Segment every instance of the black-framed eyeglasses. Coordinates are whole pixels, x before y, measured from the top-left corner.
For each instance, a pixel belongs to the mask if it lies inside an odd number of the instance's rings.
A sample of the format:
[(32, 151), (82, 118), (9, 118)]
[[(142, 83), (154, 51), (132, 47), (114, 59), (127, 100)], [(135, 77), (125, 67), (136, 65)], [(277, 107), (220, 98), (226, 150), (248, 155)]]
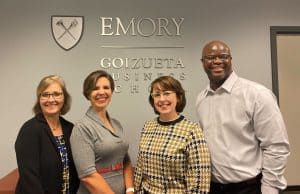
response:
[(40, 99), (44, 100), (48, 100), (52, 95), (52, 98), (57, 99), (61, 99), (63, 96), (63, 92), (55, 92), (51, 93), (45, 92), (46, 93), (41, 93), (40, 95)]
[(208, 55), (203, 57), (203, 59), (207, 60), (212, 61), (216, 60), (218, 58), (220, 60), (224, 61), (230, 59), (231, 59), (231, 55), (227, 54), (223, 54), (219, 55)]
[(161, 96), (168, 97), (172, 94), (176, 92), (173, 91), (165, 91), (161, 92), (151, 93), (152, 98), (160, 98)]

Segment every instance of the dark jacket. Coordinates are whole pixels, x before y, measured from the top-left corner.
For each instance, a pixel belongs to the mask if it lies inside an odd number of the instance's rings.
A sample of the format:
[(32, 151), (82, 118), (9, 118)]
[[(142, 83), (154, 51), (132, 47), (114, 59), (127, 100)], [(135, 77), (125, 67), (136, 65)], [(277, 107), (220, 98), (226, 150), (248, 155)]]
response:
[[(63, 164), (62, 164), (59, 151), (56, 145), (55, 140), (50, 128), (41, 112), (28, 121), (24, 123), (20, 130), (15, 143), (15, 148), (19, 174), (19, 178), (16, 189), (16, 194), (57, 194), (61, 193), (63, 180), (62, 177)], [(70, 193), (75, 194), (78, 188), (79, 182), (72, 157), (69, 140), (73, 126), (74, 125), (60, 116), (60, 120), (68, 152), (69, 160), (70, 184)]]

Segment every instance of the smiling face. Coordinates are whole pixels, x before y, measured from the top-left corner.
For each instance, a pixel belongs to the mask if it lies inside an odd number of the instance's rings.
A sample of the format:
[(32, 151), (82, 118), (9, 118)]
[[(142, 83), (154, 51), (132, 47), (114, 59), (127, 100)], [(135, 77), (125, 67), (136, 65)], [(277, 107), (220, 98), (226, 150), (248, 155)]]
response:
[(232, 72), (231, 56), (229, 47), (224, 43), (219, 41), (215, 41), (208, 43), (203, 49), (202, 55), (202, 59), (203, 67), (210, 81), (211, 88), (215, 90), (223, 84), (225, 80), (229, 77)]
[(153, 99), (153, 104), (155, 109), (159, 114), (160, 120), (165, 121), (171, 121), (175, 119), (173, 118), (177, 118), (178, 114), (176, 110), (176, 106), (178, 101), (177, 98), (176, 92), (172, 91), (167, 91), (162, 89), (159, 84), (156, 84), (153, 88), (151, 95)]
[(97, 80), (95, 88), (92, 91), (89, 96), (89, 99), (93, 108), (97, 111), (105, 111), (107, 107), (111, 100), (112, 95), (112, 91), (110, 81), (105, 77), (101, 77)]
[(54, 82), (48, 86), (40, 95), (39, 99), (39, 103), (43, 114), (46, 116), (59, 116), (62, 108), (64, 104), (64, 96), (63, 91), (61, 87), (58, 83)]

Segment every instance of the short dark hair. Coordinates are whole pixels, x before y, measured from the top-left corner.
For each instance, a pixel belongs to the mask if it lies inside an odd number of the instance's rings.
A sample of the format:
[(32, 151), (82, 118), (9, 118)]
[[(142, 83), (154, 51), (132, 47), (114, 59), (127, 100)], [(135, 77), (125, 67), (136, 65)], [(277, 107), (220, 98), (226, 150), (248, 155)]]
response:
[(181, 112), (184, 110), (186, 103), (185, 91), (184, 90), (180, 82), (171, 76), (162, 76), (157, 78), (151, 83), (150, 88), (150, 93), (148, 99), (150, 104), (154, 110), (155, 113), (158, 114), (160, 113), (155, 109), (154, 102), (154, 100), (151, 94), (156, 87), (163, 91), (174, 91), (176, 94), (177, 98), (176, 111), (180, 113)]
[(71, 104), (71, 97), (66, 88), (65, 82), (64, 81), (60, 76), (56, 75), (50, 75), (43, 78), (42, 79), (39, 83), (39, 84), (36, 90), (36, 102), (33, 107), (33, 110), (34, 114), (41, 113), (42, 111), (40, 105), (40, 101), (39, 101), (41, 93), (46, 89), (52, 84), (55, 83), (59, 84), (61, 88), (63, 91), (64, 99), (64, 103), (62, 108), (60, 112), (62, 116), (63, 115), (65, 114), (70, 110)]
[(111, 75), (105, 71), (103, 70), (97, 70), (91, 73), (85, 78), (83, 86), (83, 94), (89, 101), (89, 97), (92, 91), (96, 88), (96, 84), (99, 78), (104, 77), (108, 79), (110, 83), (110, 85), (112, 92), (114, 91), (115, 87), (114, 81)]

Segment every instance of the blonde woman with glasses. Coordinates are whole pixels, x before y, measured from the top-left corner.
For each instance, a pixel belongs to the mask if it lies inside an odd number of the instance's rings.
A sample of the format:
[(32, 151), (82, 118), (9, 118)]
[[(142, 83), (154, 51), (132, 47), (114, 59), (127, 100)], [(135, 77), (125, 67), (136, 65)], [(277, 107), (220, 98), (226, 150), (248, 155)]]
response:
[(69, 140), (73, 126), (73, 124), (61, 117), (68, 112), (70, 108), (71, 98), (66, 89), (65, 84), (62, 78), (56, 75), (50, 75), (42, 79), (39, 84), (36, 91), (36, 102), (33, 108), (35, 116), (24, 123), (20, 130), (15, 143), (15, 149), (19, 174), (19, 179), (16, 188), (16, 194), (44, 194), (48, 193), (63, 194), (75, 194), (78, 188), (79, 182), (72, 158)]

